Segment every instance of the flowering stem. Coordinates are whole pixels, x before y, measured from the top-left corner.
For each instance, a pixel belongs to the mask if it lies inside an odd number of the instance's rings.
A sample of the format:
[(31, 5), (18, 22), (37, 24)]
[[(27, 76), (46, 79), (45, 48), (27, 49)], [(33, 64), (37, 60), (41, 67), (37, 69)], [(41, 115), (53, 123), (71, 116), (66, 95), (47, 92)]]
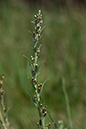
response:
[(38, 109), (39, 114), (39, 118), (40, 118), (38, 123), (37, 124), (38, 129), (44, 129), (45, 127), (44, 119), (45, 119), (46, 114), (47, 106), (43, 104), (41, 104), (41, 99), (40, 97), (42, 89), (43, 84), (42, 83), (38, 84), (38, 79), (37, 79), (39, 67), (40, 67), (38, 64), (38, 58), (40, 54), (40, 49), (41, 45), (38, 44), (38, 40), (39, 41), (41, 37), (41, 33), (43, 29), (42, 27), (41, 29), (43, 21), (42, 18), (41, 10), (40, 9), (37, 15), (34, 15), (34, 18), (35, 20), (31, 22), (34, 23), (35, 27), (35, 29), (32, 34), (31, 37), (33, 41), (34, 45), (34, 56), (31, 56), (30, 69), (31, 69), (32, 77), (32, 86), (34, 87), (35, 93), (33, 100)]

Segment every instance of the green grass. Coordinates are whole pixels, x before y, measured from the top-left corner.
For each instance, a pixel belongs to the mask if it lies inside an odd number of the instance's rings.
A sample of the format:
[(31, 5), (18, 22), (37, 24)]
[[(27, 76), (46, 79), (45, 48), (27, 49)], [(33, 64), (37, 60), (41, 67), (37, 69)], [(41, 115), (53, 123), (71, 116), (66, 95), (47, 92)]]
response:
[[(55, 120), (62, 119), (68, 125), (67, 118), (67, 114), (65, 101), (64, 96), (60, 82), (60, 77), (64, 76), (66, 83), (66, 87), (69, 97), (71, 108), (73, 124), (74, 128), (79, 129), (86, 129), (85, 121), (86, 117), (85, 113), (86, 111), (85, 107), (86, 103), (86, 93), (85, 95), (86, 87), (86, 44), (86, 10), (83, 10), (74, 8), (70, 10), (70, 15), (66, 10), (60, 11), (52, 11), (48, 12), (43, 9), (42, 8), (44, 23), (46, 26), (44, 31), (44, 35), (41, 41), (43, 45), (42, 47), (40, 63), (42, 59), (47, 61), (42, 67), (41, 70), (41, 76), (39, 79), (43, 81), (47, 78), (49, 78), (49, 80), (46, 84), (44, 88), (44, 93), (42, 93), (43, 98), (44, 96), (45, 101), (49, 107), (49, 110), (52, 110), (52, 113), (51, 113)], [(4, 84), (4, 88), (6, 92), (5, 97), (7, 104), (10, 108), (9, 115), (11, 124), (17, 129), (22, 129), (27, 128), (25, 129), (31, 128), (29, 129), (35, 128), (35, 124), (37, 120), (38, 115), (36, 110), (26, 89), (31, 87), (29, 83), (28, 76), (30, 75), (30, 71), (28, 63), (23, 56), (24, 54), (28, 56), (32, 53), (31, 46), (32, 48), (32, 42), (29, 34), (27, 30), (33, 30), (33, 26), (30, 22), (34, 13), (37, 12), (39, 7), (36, 7), (36, 9), (31, 9), (30, 5), (26, 5), (26, 4), (21, 2), (16, 4), (8, 3), (4, 3), (0, 8), (0, 75), (5, 74)]]

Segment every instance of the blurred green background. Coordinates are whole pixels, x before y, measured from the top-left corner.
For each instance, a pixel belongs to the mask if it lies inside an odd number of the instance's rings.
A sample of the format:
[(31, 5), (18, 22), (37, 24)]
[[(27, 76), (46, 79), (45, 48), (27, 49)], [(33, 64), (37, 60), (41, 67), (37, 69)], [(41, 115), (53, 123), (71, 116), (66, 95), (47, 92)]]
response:
[(6, 1), (2, 0), (0, 3), (0, 77), (4, 72), (5, 76), (4, 82), (5, 96), (5, 100), (8, 108), (10, 106), (9, 116), (10, 124), (16, 129), (31, 129), (36, 128), (36, 124), (38, 121), (38, 112), (29, 95), (25, 88), (27, 88), (33, 93), (33, 91), (28, 79), (31, 76), (29, 66), (27, 60), (23, 56), (25, 53), (29, 58), (33, 53), (32, 49), (33, 43), (31, 40), (30, 35), (28, 32), (28, 30), (34, 31), (34, 25), (29, 21), (32, 21), (34, 14), (38, 13), (38, 10), (41, 9), (43, 14), (44, 25), (46, 26), (43, 33), (43, 37), (40, 41), (42, 44), (41, 54), (40, 56), (39, 63), (46, 59), (46, 63), (44, 63), (40, 70), (41, 72), (39, 79), (42, 83), (45, 79), (49, 78), (49, 80), (46, 84), (43, 91), (42, 96), (48, 106), (49, 110), (54, 120), (63, 120), (66, 125), (70, 124), (68, 122), (66, 107), (65, 100), (61, 84), (60, 83), (60, 78), (64, 76), (66, 83), (66, 87), (68, 94), (70, 102), (73, 125), (74, 129), (86, 129), (86, 8), (86, 1), (75, 0), (77, 1), (69, 0), (71, 1), (65, 0), (55, 0), (51, 1), (47, 0), (45, 1), (41, 0), (34, 1), (36, 0), (28, 0), (24, 1), (24, 0), (19, 1), (15, 0), (10, 0)]

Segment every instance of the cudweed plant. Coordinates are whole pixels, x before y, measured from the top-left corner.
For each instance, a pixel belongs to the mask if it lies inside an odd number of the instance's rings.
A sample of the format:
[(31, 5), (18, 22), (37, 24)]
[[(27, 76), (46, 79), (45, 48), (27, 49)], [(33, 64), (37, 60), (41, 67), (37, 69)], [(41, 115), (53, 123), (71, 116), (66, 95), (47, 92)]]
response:
[(11, 128), (10, 125), (9, 121), (8, 120), (8, 111), (5, 104), (4, 99), (4, 94), (5, 92), (3, 88), (3, 84), (4, 74), (3, 74), (0, 80), (0, 129), (8, 129), (13, 129), (13, 127)]
[[(43, 102), (42, 104), (41, 97), (41, 93), (44, 85), (46, 81), (45, 79), (44, 83), (38, 83), (37, 77), (39, 73), (38, 72), (41, 65), (38, 64), (38, 58), (40, 54), (41, 43), (39, 46), (38, 42), (42, 36), (42, 34), (41, 34), (44, 27), (42, 29), (42, 23), (43, 23), (41, 10), (40, 9), (37, 15), (34, 15), (34, 21), (31, 22), (34, 23), (35, 27), (35, 29), (32, 34), (31, 37), (34, 44), (34, 55), (32, 56), (31, 57), (29, 64), (32, 76), (31, 79), (31, 83), (34, 89), (35, 93), (34, 98), (32, 95), (28, 89), (28, 91), (31, 96), (34, 103), (38, 109), (39, 116), (39, 120), (37, 124), (38, 129), (44, 129), (46, 128), (45, 123), (45, 118), (47, 114), (47, 104), (46, 106)], [(47, 127), (48, 128), (50, 128), (51, 124), (49, 123)]]
[[(43, 61), (39, 66), (38, 61), (38, 59), (40, 54), (40, 50), (42, 45), (38, 43), (42, 36), (42, 32), (44, 28), (43, 26), (42, 28), (43, 21), (42, 17), (42, 13), (40, 9), (38, 13), (39, 14), (34, 15), (34, 21), (31, 22), (34, 24), (35, 28), (33, 32), (31, 32), (29, 31), (31, 35), (32, 40), (34, 45), (33, 49), (34, 53), (34, 55), (30, 57), (30, 61), (24, 54), (24, 56), (29, 62), (29, 64), (31, 72), (31, 76), (30, 81), (35, 93), (34, 95), (34, 97), (28, 89), (27, 90), (29, 93), (31, 97), (33, 102), (37, 108), (38, 109), (39, 119), (37, 123), (37, 128), (40, 129), (54, 129), (52, 128), (59, 129), (66, 129), (68, 128), (64, 128), (64, 126), (63, 121), (57, 121), (57, 122), (53, 120), (48, 110), (47, 105), (43, 101), (41, 95), (43, 88), (44, 85), (47, 80), (46, 80), (42, 83), (38, 83), (37, 76), (38, 78), (40, 66), (46, 61)], [(7, 111), (6, 106), (4, 102), (4, 94), (5, 92), (3, 88), (3, 82), (4, 76), (3, 74), (0, 80), (0, 129), (14, 129), (12, 126), (11, 128), (8, 120), (8, 109)], [(68, 103), (68, 99), (64, 83), (63, 84), (63, 90), (65, 95), (66, 101), (67, 105)], [(51, 120), (51, 123), (45, 124), (45, 119), (47, 115), (48, 114)], [(70, 129), (73, 129), (71, 121), (70, 112), (68, 112), (70, 126)], [(68, 106), (68, 110), (70, 110), (69, 108), (69, 104)]]
[[(35, 92), (35, 93), (34, 97), (28, 89), (27, 90), (29, 93), (33, 101), (33, 102), (37, 108), (38, 109), (39, 117), (39, 121), (37, 123), (37, 128), (40, 129), (52, 129), (53, 127), (54, 124), (54, 128), (58, 129), (62, 129), (64, 128), (63, 123), (62, 121), (58, 121), (56, 124), (55, 120), (54, 122), (51, 116), (48, 111), (47, 106), (45, 103), (45, 102), (42, 101), (41, 96), (41, 95), (43, 88), (44, 85), (47, 80), (46, 80), (42, 83), (38, 83), (38, 82), (37, 78), (39, 74), (39, 70), (40, 66), (46, 61), (43, 61), (39, 66), (38, 61), (40, 53), (40, 49), (42, 45), (38, 43), (42, 36), (42, 32), (44, 28), (43, 26), (42, 28), (43, 21), (42, 17), (42, 13), (40, 9), (38, 13), (39, 14), (34, 15), (34, 21), (30, 21), (34, 24), (35, 28), (33, 32), (29, 31), (31, 35), (32, 40), (34, 45), (33, 49), (34, 51), (34, 55), (32, 56), (31, 54), (30, 61), (24, 54), (25, 59), (26, 57), (29, 62), (30, 70), (31, 70), (31, 74), (32, 76), (30, 80), (33, 88)], [(49, 117), (50, 116), (52, 123), (48, 123), (46, 126), (45, 122), (45, 119), (48, 113)]]

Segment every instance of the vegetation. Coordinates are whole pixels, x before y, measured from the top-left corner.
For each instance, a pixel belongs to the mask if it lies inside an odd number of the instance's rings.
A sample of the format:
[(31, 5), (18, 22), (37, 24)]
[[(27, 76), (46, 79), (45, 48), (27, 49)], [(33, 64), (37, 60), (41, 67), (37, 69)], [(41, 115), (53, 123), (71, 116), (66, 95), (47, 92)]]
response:
[[(43, 8), (43, 14), (45, 21), (46, 28), (44, 31), (44, 38), (40, 39), (43, 45), (41, 52), (41, 58), (39, 61), (40, 64), (43, 60), (47, 60), (42, 67), (41, 74), (43, 76), (39, 76), (39, 80), (45, 80), (48, 76), (50, 81), (47, 81), (47, 85), (43, 88), (45, 92), (42, 95), (49, 108), (49, 110), (52, 109), (51, 113), (53, 118), (62, 120), (68, 125), (67, 121), (66, 108), (63, 91), (60, 82), (60, 76), (64, 76), (66, 82), (65, 83), (70, 101), (72, 112), (72, 116), (74, 128), (79, 129), (85, 129), (86, 127), (85, 121), (86, 117), (85, 112), (85, 97), (86, 99), (85, 90), (86, 90), (85, 85), (85, 73), (86, 75), (85, 66), (85, 54), (86, 50), (85, 46), (86, 38), (85, 34), (86, 32), (86, 24), (85, 26), (86, 19), (85, 15), (86, 10), (82, 10), (75, 8), (71, 9), (68, 13), (67, 10), (54, 11), (46, 12)], [(27, 71), (30, 71), (28, 67), (28, 63), (24, 59), (22, 56), (24, 54), (28, 56), (33, 52), (31, 48), (32, 44), (30, 38), (28, 38), (27, 27), (32, 31), (32, 27), (29, 21), (31, 21), (33, 14), (37, 9), (32, 7), (30, 10), (30, 6), (23, 3), (9, 4), (11, 3), (4, 3), (0, 8), (0, 74), (5, 73), (4, 87), (6, 92), (5, 97), (7, 105), (11, 107), (9, 113), (10, 120), (12, 125), (16, 128), (20, 129), (29, 128), (35, 128), (35, 124), (32, 124), (37, 122), (38, 118), (38, 113), (29, 96), (26, 90), (29, 86), (28, 80), (26, 77), (32, 75)], [(33, 89), (30, 93), (34, 94)]]

